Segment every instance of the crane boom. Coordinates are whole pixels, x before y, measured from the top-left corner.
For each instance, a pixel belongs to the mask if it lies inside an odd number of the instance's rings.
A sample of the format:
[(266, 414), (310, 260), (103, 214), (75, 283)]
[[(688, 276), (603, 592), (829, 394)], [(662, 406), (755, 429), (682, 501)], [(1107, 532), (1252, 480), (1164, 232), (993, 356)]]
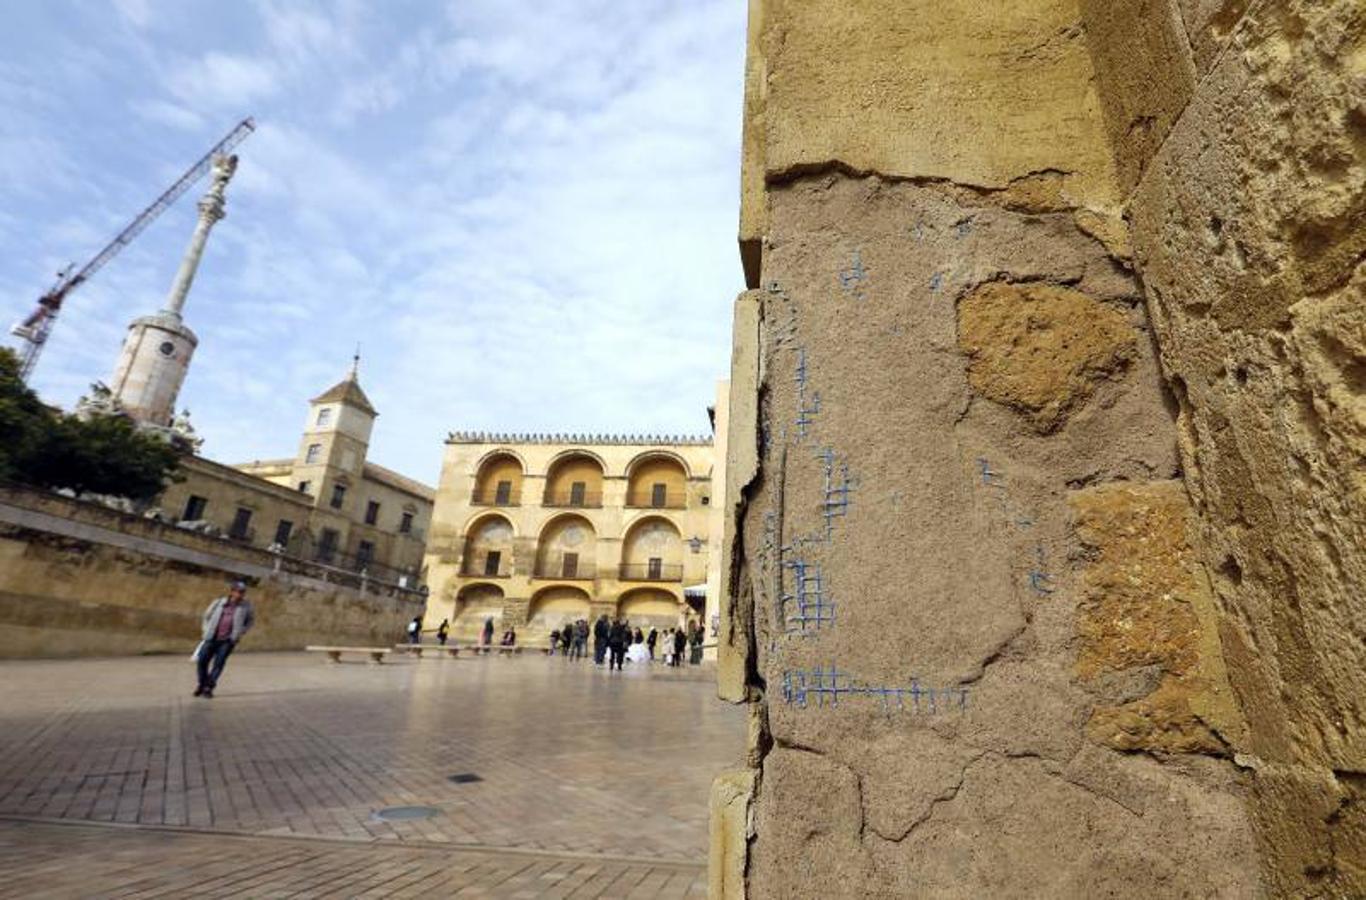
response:
[(254, 120), (248, 116), (197, 161), (174, 183), (136, 217), (98, 253), (77, 271), (72, 265), (60, 272), (54, 285), (39, 298), (33, 311), (11, 329), (11, 333), (24, 340), (20, 363), (20, 377), (27, 381), (46, 342), (65, 297), (112, 259), (207, 172), (216, 156), (227, 153), (255, 130)]

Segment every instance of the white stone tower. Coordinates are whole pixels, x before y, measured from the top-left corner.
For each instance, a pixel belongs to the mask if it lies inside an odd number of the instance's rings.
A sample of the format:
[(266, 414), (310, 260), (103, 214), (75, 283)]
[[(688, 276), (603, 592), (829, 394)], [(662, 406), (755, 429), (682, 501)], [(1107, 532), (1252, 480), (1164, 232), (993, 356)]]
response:
[(182, 311), (211, 229), (225, 214), (225, 189), (236, 168), (237, 156), (219, 156), (214, 160), (211, 185), (198, 204), (199, 215), (196, 227), (163, 309), (152, 315), (138, 318), (131, 323), (110, 387), (116, 400), (131, 417), (140, 423), (165, 427), (171, 424), (175, 403), (197, 343), (197, 336), (182, 322)]

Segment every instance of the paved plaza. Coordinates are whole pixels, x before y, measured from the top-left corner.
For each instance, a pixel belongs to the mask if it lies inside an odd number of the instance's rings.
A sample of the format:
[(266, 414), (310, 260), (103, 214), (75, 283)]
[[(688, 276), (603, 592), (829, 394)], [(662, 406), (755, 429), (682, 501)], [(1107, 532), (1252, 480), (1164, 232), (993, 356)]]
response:
[[(717, 701), (706, 670), (609, 672), (542, 655), (330, 664), (303, 653), (243, 653), (232, 659), (215, 699), (194, 700), (191, 663), (178, 657), (0, 663), (0, 896), (296, 896), (681, 897), (705, 894), (706, 792), (715, 773), (740, 761), (745, 729), (743, 710)], [(431, 817), (385, 821), (375, 813), (391, 807), (429, 807)]]

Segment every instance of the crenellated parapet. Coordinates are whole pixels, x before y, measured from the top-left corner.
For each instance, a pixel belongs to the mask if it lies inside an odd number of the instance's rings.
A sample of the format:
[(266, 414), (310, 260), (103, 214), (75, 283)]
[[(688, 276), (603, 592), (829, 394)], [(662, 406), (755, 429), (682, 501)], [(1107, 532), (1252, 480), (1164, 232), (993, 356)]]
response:
[(448, 433), (447, 444), (528, 444), (551, 445), (557, 444), (582, 445), (691, 446), (711, 446), (713, 437), (700, 435), (547, 433), (523, 433), (458, 431)]

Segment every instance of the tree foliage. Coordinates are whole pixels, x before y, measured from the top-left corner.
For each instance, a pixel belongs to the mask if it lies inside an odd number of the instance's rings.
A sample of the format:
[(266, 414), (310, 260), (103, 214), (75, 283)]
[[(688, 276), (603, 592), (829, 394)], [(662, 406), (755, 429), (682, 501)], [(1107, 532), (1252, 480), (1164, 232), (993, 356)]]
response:
[(0, 479), (46, 488), (60, 488), (146, 500), (158, 495), (176, 475), (182, 451), (160, 437), (140, 431), (124, 416), (98, 416), (83, 420), (49, 408), (19, 378), (19, 362), (12, 350), (0, 348)]

